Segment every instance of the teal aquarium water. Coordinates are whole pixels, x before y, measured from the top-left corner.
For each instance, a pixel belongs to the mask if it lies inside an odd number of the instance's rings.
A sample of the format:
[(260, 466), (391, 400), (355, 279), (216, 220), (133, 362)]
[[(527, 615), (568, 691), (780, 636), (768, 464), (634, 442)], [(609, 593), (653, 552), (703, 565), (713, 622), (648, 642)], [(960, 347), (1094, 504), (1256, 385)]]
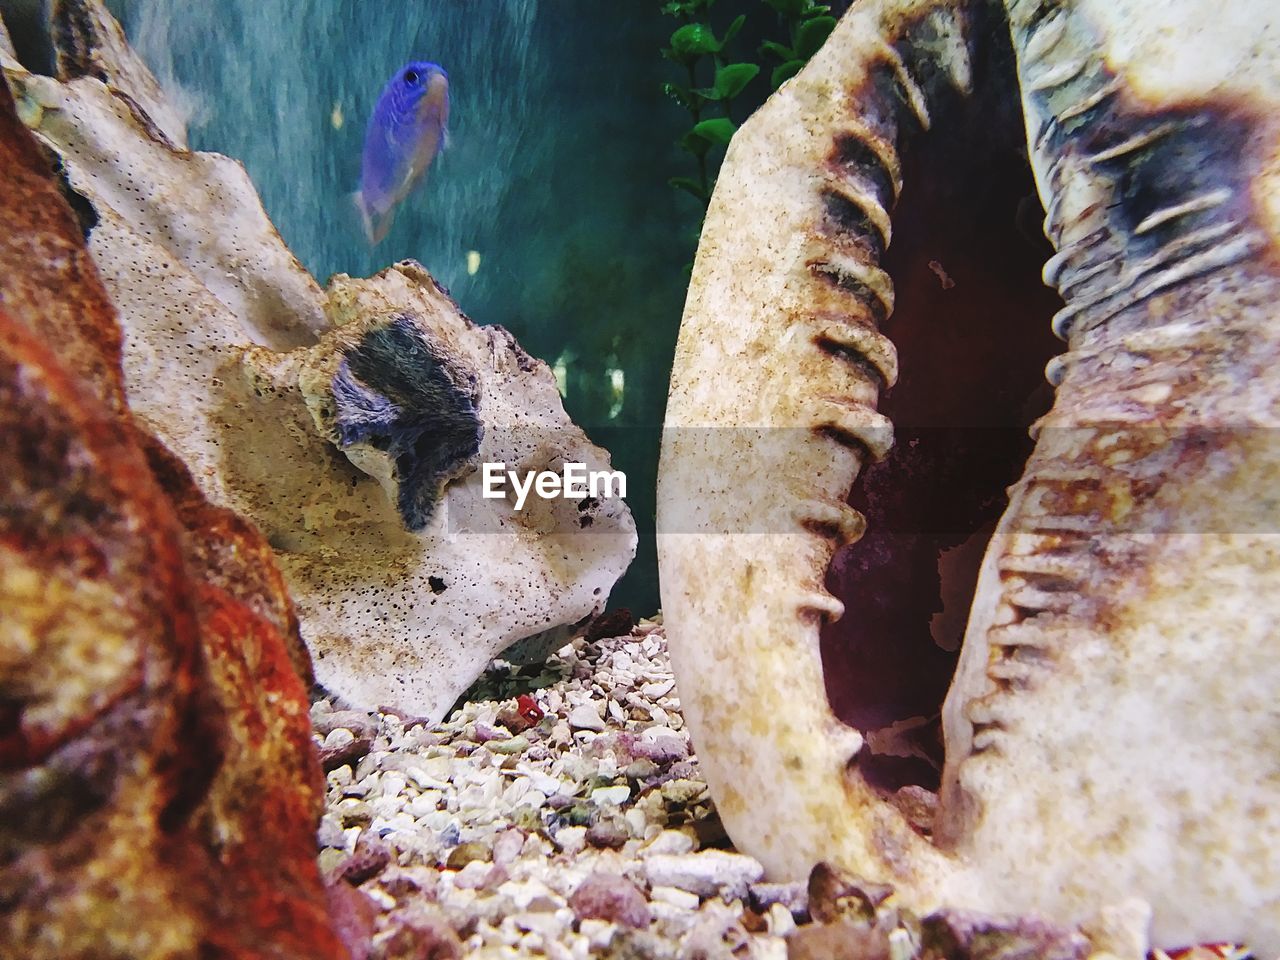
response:
[[(674, 144), (687, 118), (660, 89), (670, 66), (658, 53), (675, 25), (652, 3), (641, 0), (602, 4), (573, 0), (270, 0), (108, 0), (132, 42), (189, 113), (192, 147), (225, 153), (244, 162), (284, 240), (319, 281), (336, 272), (367, 276), (404, 257), (421, 261), (475, 321), (508, 327), (527, 350), (556, 368), (568, 411), (628, 476), (629, 502), (643, 535), (636, 560), (613, 600), (643, 614), (658, 608), (657, 579), (652, 531), (658, 442), (671, 359), (700, 209), (694, 199), (670, 189), (665, 180), (684, 162)], [(384, 240), (370, 248), (351, 198), (359, 183), (365, 125), (383, 86), (398, 68), (410, 60), (434, 61), (448, 71), (450, 87), (450, 143), (400, 208)]]

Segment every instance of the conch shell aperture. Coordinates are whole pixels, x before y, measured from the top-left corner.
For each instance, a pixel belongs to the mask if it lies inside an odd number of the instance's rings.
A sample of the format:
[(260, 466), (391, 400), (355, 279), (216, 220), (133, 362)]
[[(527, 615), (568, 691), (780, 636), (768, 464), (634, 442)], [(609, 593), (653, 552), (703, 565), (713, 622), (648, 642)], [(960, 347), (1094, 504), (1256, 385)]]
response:
[[(946, 904), (1083, 922), (1135, 896), (1150, 903), (1156, 945), (1242, 939), (1264, 953), (1280, 951), (1280, 646), (1273, 588), (1280, 568), (1274, 495), (1280, 477), (1277, 301), (1280, 14), (1265, 3), (941, 2), (857, 2), (813, 61), (745, 125), (729, 148), (698, 251), (673, 374), (659, 491), (663, 607), (683, 704), (721, 815), (734, 841), (779, 877), (804, 875), (817, 860), (835, 860), (924, 909)], [(1053, 247), (1043, 276), (1063, 297), (1051, 326), (1067, 346), (1048, 366), (1052, 406), (1027, 378), (1053, 351), (1033, 330), (1048, 328), (1053, 307), (1027, 283), (1027, 209), (1000, 166), (1022, 143)], [(992, 437), (1015, 465), (1009, 476), (981, 456)], [(1033, 421), (1034, 444), (1019, 475), (1017, 432)], [(945, 649), (959, 640), (968, 584), (975, 584), (954, 672)], [(933, 816), (903, 811), (938, 788)], [(935, 183), (952, 156), (953, 189)], [(903, 582), (933, 590), (895, 598)], [(968, 486), (985, 463), (987, 487)]]

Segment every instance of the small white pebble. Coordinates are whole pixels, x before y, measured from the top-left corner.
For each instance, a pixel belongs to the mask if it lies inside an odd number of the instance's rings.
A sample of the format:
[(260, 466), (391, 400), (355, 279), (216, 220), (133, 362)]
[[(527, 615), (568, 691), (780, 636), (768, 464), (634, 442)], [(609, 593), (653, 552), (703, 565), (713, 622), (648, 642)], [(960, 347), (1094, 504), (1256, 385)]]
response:
[(644, 810), (633, 806), (624, 811), (623, 816), (629, 827), (633, 835), (643, 838), (647, 830), (651, 824)]
[(717, 850), (705, 850), (697, 853), (681, 855), (652, 855), (645, 860), (645, 869), (651, 883), (655, 885), (675, 886), (707, 898), (719, 893), (727, 899), (744, 897), (748, 884), (759, 881), (763, 875), (763, 867), (758, 861), (744, 855)]
[(655, 837), (643, 848), (642, 853), (646, 855), (657, 854), (665, 854), (678, 855), (692, 853), (695, 843), (694, 838), (684, 831), (668, 829), (664, 830)]
[(555, 835), (555, 841), (566, 853), (571, 855), (580, 852), (585, 846), (586, 827), (580, 826), (562, 827)]
[(382, 775), (379, 785), (379, 792), (385, 797), (390, 797), (397, 796), (404, 791), (406, 784), (406, 778), (403, 774), (396, 772), (385, 772)]
[(397, 902), (395, 897), (376, 887), (370, 886), (362, 889), (383, 911), (389, 911), (395, 909)]
[(655, 701), (669, 693), (674, 687), (674, 678), (666, 681), (645, 684), (640, 689), (641, 693), (652, 701)]
[(593, 918), (587, 918), (580, 921), (580, 933), (586, 937), (591, 948), (595, 950), (603, 950), (609, 946), (617, 930), (617, 925), (609, 921)]
[(346, 746), (354, 742), (355, 738), (354, 734), (348, 729), (341, 727), (337, 727), (330, 731), (323, 741), (323, 748), (330, 750)]
[(789, 909), (779, 902), (771, 904), (766, 915), (766, 920), (769, 932), (777, 937), (784, 937), (790, 934), (796, 927), (795, 921)]
[(577, 730), (584, 730), (596, 732), (600, 732), (605, 729), (603, 720), (596, 708), (588, 703), (583, 703), (572, 710), (568, 717), (569, 726)]
[(509, 898), (516, 910), (526, 912), (542, 912), (555, 911), (565, 906), (565, 898), (558, 894), (537, 878), (524, 881), (509, 881), (501, 885), (499, 891), (505, 897)]
[(569, 924), (565, 922), (555, 913), (516, 913), (511, 918), (516, 927), (523, 931), (537, 933), (548, 940), (558, 938), (569, 928)]
[(590, 797), (591, 802), (601, 805), (619, 805), (625, 802), (630, 796), (630, 787), (625, 784), (601, 787), (591, 790)]
[[(909, 960), (915, 954), (910, 934), (904, 928), (897, 928), (890, 932), (888, 938), (890, 960)], [(774, 904), (775, 908), (781, 904)]]
[(696, 910), (700, 902), (700, 898), (695, 894), (679, 888), (671, 886), (658, 885), (653, 887), (650, 893), (650, 899), (656, 902), (663, 903), (681, 910), (691, 911)]
[(752, 960), (788, 960), (789, 953), (786, 940), (776, 936), (756, 937), (752, 939), (750, 956)]
[(478, 889), (482, 887), (492, 868), (491, 864), (482, 860), (473, 860), (465, 865), (454, 877), (454, 886), (461, 889)]
[(421, 818), (436, 812), (443, 797), (443, 793), (438, 790), (426, 790), (409, 802), (406, 808), (410, 814), (416, 818)]

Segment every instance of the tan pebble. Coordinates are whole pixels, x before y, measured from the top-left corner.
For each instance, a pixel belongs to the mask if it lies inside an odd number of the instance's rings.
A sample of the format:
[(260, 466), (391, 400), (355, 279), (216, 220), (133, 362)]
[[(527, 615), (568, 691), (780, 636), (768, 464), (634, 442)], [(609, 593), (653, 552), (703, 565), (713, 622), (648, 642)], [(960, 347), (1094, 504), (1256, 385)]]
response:
[(675, 779), (664, 784), (658, 789), (662, 796), (669, 802), (675, 804), (689, 804), (703, 796), (707, 790), (706, 784), (700, 781), (685, 779)]

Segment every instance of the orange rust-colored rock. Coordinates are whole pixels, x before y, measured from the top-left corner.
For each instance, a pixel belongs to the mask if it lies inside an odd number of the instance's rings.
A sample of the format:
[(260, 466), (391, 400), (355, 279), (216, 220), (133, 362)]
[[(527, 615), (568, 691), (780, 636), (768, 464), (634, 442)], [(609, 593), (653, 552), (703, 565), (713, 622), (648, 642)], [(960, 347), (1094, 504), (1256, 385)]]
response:
[(182, 461), (155, 438), (138, 428), (134, 434), (147, 457), (154, 475), (171, 500), (180, 521), (189, 534), (184, 542), (189, 568), (205, 582), (267, 622), (284, 640), (288, 658), (295, 672), (309, 688), (313, 680), (310, 657), (299, 634), (298, 620), (284, 580), (265, 537), (253, 525), (231, 510), (214, 506), (202, 494)]
[(18, 122), (7, 90), (0, 84), (0, 753), (0, 955), (38, 960), (200, 958), (346, 960), (348, 952), (333, 929), (315, 858), (314, 833), (322, 802), (320, 767), (311, 743), (305, 680), (310, 671), (289, 599), (262, 535), (235, 514), (207, 504), (182, 466), (155, 440), (138, 429), (122, 403), (118, 328), (50, 162)]
[(112, 306), (85, 246), (81, 224), (62, 194), (58, 178), (50, 174), (54, 160), (20, 122), (7, 86), (0, 82), (0, 231), (0, 303), (14, 318), (48, 343), (57, 345), (59, 360), (87, 383), (92, 391), (118, 413), (125, 409), (121, 353), (122, 338)]

